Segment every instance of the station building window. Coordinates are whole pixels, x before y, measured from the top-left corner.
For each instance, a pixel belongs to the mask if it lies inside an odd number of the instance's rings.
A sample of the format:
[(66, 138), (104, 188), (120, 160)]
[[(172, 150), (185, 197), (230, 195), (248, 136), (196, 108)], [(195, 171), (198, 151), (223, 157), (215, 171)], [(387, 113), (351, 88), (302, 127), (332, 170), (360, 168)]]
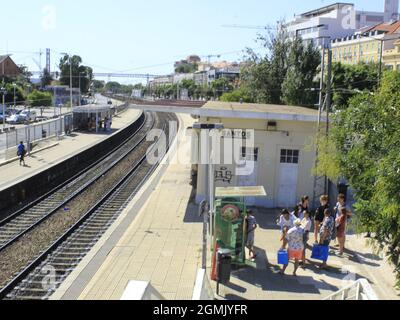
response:
[(244, 159), (248, 161), (253, 161), (257, 162), (259, 157), (259, 148), (250, 148), (242, 147), (242, 159)]
[(299, 162), (300, 151), (299, 150), (287, 149), (282, 149), (281, 152), (280, 163), (287, 163), (298, 164)]

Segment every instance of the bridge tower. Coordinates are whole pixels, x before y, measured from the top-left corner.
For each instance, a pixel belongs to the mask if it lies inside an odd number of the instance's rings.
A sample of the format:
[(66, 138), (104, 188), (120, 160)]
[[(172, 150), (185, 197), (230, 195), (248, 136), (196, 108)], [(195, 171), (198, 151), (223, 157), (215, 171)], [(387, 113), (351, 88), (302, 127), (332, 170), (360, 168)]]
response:
[(46, 50), (46, 69), (49, 74), (51, 72), (50, 65), (51, 65), (50, 50), (48, 47)]

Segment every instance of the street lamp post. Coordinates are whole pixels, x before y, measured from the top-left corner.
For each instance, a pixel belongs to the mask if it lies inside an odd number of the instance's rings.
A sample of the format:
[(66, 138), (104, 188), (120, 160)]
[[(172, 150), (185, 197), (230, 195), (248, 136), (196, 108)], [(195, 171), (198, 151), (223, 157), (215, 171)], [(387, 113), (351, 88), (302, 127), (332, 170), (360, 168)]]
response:
[(14, 111), (16, 108), (16, 83), (13, 83), (14, 94), (14, 98), (13, 96), (14, 100), (13, 99), (14, 102)]
[(72, 111), (73, 105), (73, 99), (72, 84), (73, 86), (72, 81), (72, 60), (71, 56), (67, 53), (61, 53), (62, 55), (67, 56), (68, 56), (70, 68), (70, 107)]
[(82, 100), (81, 94), (82, 96), (81, 87), (81, 75), (85, 75), (86, 78), (87, 74), (86, 72), (80, 72), (79, 75), (79, 106), (81, 106), (81, 98)]
[[(207, 124), (197, 123), (193, 125), (193, 129), (202, 136), (201, 133), (202, 129), (207, 131), (205, 143), (204, 141), (205, 148), (203, 150), (201, 139), (199, 147), (200, 151), (200, 155), (199, 159), (203, 159), (201, 152), (205, 149), (206, 155), (206, 161), (209, 162), (205, 165), (206, 183), (206, 207), (208, 208), (210, 232), (210, 243), (213, 244), (214, 234), (214, 200), (215, 190), (214, 186), (213, 165), (213, 157), (214, 150), (212, 150), (212, 144), (210, 147), (210, 136), (209, 134), (210, 130), (224, 130), (224, 125), (220, 123), (216, 124)], [(203, 235), (203, 249), (202, 264), (204, 269), (206, 268), (207, 244), (207, 237), (206, 233), (207, 229), (205, 225), (208, 221), (204, 218)]]
[(2, 99), (3, 119), (3, 131), (5, 128), (6, 124), (5, 120), (6, 121), (5, 104), (5, 96), (7, 93), (6, 89), (3, 86), (0, 90), (0, 91), (2, 94), (3, 95)]

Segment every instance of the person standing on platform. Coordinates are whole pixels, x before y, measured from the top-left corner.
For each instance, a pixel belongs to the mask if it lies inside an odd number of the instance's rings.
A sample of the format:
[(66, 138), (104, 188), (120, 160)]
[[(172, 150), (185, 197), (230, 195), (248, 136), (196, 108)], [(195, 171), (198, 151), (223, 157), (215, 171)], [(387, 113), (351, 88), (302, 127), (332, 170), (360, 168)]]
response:
[(290, 213), (287, 209), (283, 209), (281, 213), (280, 217), (277, 221), (277, 225), (281, 228), (281, 237), (280, 242), (281, 240), (282, 244), (281, 250), (285, 250), (287, 243), (286, 237), (287, 233), (294, 225), (294, 221), (296, 220), (296, 216), (295, 215)]
[[(302, 227), (302, 223), (300, 219), (296, 219), (294, 222), (294, 227), (289, 230), (286, 236), (288, 244), (288, 252), (289, 260), (294, 260), (295, 262), (294, 271), (292, 275), (297, 276), (296, 272), (302, 259), (304, 248), (303, 239), (304, 231)], [(284, 274), (288, 265), (284, 265), (281, 274)]]
[(336, 231), (336, 235), (339, 245), (339, 251), (338, 256), (342, 256), (344, 252), (346, 239), (346, 229), (348, 212), (346, 208), (344, 207), (343, 206), (340, 210), (339, 216), (336, 219), (336, 224), (335, 224), (337, 232)]
[(257, 256), (257, 255), (254, 248), (255, 235), (255, 231), (258, 227), (256, 219), (253, 215), (253, 214), (252, 210), (247, 210), (246, 225), (247, 223), (247, 234), (246, 247), (248, 248), (249, 252), (249, 256), (250, 260), (254, 260)]
[(26, 151), (25, 147), (22, 141), (21, 141), (18, 147), (17, 153), (17, 156), (21, 157), (20, 158), (20, 166), (21, 166), (23, 162), (23, 166), (26, 166), (25, 162), (24, 158), (25, 160)]
[(303, 250), (302, 262), (301, 264), (303, 268), (305, 268), (306, 262), (306, 251), (309, 239), (309, 232), (310, 234), (312, 228), (312, 224), (311, 215), (309, 211), (304, 211), (304, 217), (302, 221), (300, 222), (302, 223), (301, 226), (302, 227), (304, 231), (303, 238), (304, 249)]
[[(339, 194), (337, 200), (338, 201), (334, 209), (334, 214), (335, 214), (334, 218), (335, 220), (340, 217), (342, 208), (345, 208), (347, 211), (346, 216), (347, 214), (347, 219), (350, 219), (352, 215), (351, 209), (346, 205), (346, 198), (344, 194)], [(336, 234), (335, 241), (335, 247), (337, 247), (339, 246), (338, 241), (339, 240), (337, 235)]]
[(314, 220), (315, 222), (314, 226), (314, 230), (315, 244), (318, 244), (318, 234), (320, 230), (320, 227), (324, 219), (324, 216), (325, 210), (329, 208), (328, 200), (328, 196), (326, 195), (322, 195), (320, 198), (320, 204), (321, 204), (317, 210), (316, 211)]
[[(333, 228), (335, 227), (335, 222), (333, 218), (329, 209), (325, 209), (324, 213), (324, 217), (321, 228), (320, 229), (320, 239), (319, 244), (323, 246), (329, 246), (332, 239)], [(326, 269), (327, 265), (326, 261), (322, 261), (324, 262), (320, 265), (320, 269)]]

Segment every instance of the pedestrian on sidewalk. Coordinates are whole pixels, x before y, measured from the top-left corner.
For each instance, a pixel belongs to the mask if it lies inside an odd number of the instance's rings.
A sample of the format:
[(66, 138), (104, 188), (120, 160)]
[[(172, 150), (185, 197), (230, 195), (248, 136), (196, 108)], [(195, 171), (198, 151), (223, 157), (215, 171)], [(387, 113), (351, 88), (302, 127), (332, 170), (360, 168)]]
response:
[[(332, 217), (331, 212), (329, 209), (325, 209), (324, 214), (324, 218), (319, 232), (320, 238), (319, 244), (323, 246), (329, 246), (332, 239), (332, 235), (333, 229), (335, 225), (335, 222)], [(327, 261), (322, 261), (324, 262), (320, 265), (320, 269), (326, 269), (327, 267)]]
[(20, 158), (20, 166), (21, 166), (23, 162), (23, 166), (26, 166), (25, 161), (25, 157), (26, 153), (27, 153), (24, 145), (22, 141), (21, 141), (18, 147), (17, 153), (17, 156), (21, 157)]
[(281, 229), (281, 236), (280, 240), (282, 243), (281, 250), (285, 250), (287, 245), (286, 235), (289, 230), (294, 227), (294, 222), (296, 219), (296, 217), (286, 209), (282, 210), (281, 214), (278, 220), (277, 219), (277, 224)]
[(325, 210), (329, 208), (328, 199), (329, 199), (327, 195), (322, 195), (320, 198), (320, 205), (316, 211), (315, 216), (314, 223), (315, 221), (314, 228), (314, 232), (315, 244), (318, 244), (318, 234), (320, 230), (321, 225), (324, 219), (324, 216)]
[[(346, 198), (344, 194), (339, 194), (337, 200), (338, 201), (334, 209), (335, 217), (334, 216), (335, 221), (339, 216), (340, 218), (342, 208), (345, 208), (347, 212), (346, 215), (347, 215), (347, 219), (350, 219), (352, 215), (351, 209), (346, 205), (346, 201), (345, 200)], [(335, 235), (335, 247), (339, 247), (339, 241), (337, 235)]]
[(246, 247), (248, 248), (249, 252), (249, 259), (253, 261), (257, 256), (257, 255), (254, 248), (255, 236), (255, 230), (257, 229), (258, 225), (256, 219), (253, 215), (253, 211), (249, 209), (246, 213), (247, 214), (246, 219), (247, 230)]
[[(297, 271), (303, 254), (304, 248), (303, 240), (304, 230), (302, 227), (302, 223), (300, 219), (296, 219), (294, 222), (294, 227), (289, 230), (286, 236), (288, 244), (288, 252), (289, 260), (295, 260), (294, 266), (294, 270), (293, 275), (297, 277)], [(281, 271), (282, 276), (284, 274), (288, 265), (284, 265)]]
[(301, 227), (302, 227), (304, 231), (303, 238), (303, 244), (304, 246), (302, 258), (302, 262), (301, 264), (303, 268), (305, 268), (306, 262), (306, 251), (309, 239), (309, 235), (311, 231), (312, 227), (311, 213), (308, 211), (304, 211), (304, 217), (302, 221), (301, 222)]
[(338, 256), (342, 256), (344, 252), (346, 239), (346, 233), (347, 217), (348, 213), (346, 208), (342, 207), (340, 211), (340, 215), (336, 218), (337, 238), (339, 245), (339, 251)]

